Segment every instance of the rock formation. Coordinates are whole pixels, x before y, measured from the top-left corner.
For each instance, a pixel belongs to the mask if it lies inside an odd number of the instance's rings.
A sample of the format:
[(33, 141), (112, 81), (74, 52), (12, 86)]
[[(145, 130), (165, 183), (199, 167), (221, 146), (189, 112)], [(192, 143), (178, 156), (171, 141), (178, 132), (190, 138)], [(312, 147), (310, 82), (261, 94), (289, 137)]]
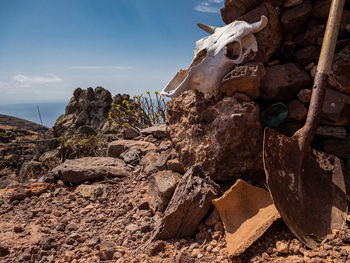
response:
[[(261, 154), (264, 125), (272, 125), (271, 119), (280, 118), (274, 128), (289, 136), (303, 125), (310, 102), (312, 83), (323, 37), (330, 0), (226, 0), (221, 12), (224, 23), (230, 23), (237, 19), (253, 23), (266, 16), (269, 22), (263, 30), (255, 34), (258, 44), (258, 52), (253, 62), (236, 66), (224, 76), (216, 97), (207, 98), (198, 91), (188, 90), (167, 104), (168, 123), (141, 130), (131, 128), (123, 130), (121, 134), (101, 137), (101, 128), (108, 130), (107, 115), (112, 99), (111, 94), (103, 88), (76, 89), (64, 115), (59, 118), (52, 130), (37, 147), (34, 160), (21, 165), (34, 150), (9, 150), (16, 137), (38, 139), (40, 135), (36, 132), (0, 127), (0, 141), (3, 163), (7, 165), (0, 175), (0, 262), (7, 262), (180, 262), (269, 262), (348, 262), (350, 258), (350, 227), (346, 221), (343, 231), (330, 234), (318, 249), (308, 249), (294, 237), (280, 219), (267, 229), (271, 222), (261, 231), (254, 230), (254, 222), (251, 233), (256, 238), (262, 235), (256, 242), (241, 243), (240, 238), (233, 238), (238, 247), (247, 244), (229, 260), (225, 240), (229, 229), (227, 221), (238, 222), (232, 232), (239, 227), (247, 227), (248, 219), (238, 216), (231, 221), (228, 214), (221, 219), (222, 209), (215, 209), (211, 200), (218, 198), (239, 179), (248, 181), (255, 186), (266, 187)], [(346, 188), (350, 193), (350, 110), (349, 71), (350, 2), (346, 1), (345, 9), (320, 123), (311, 146), (342, 158)], [(58, 147), (55, 137), (62, 135), (86, 135), (97, 138), (101, 151), (91, 151), (89, 157), (60, 160), (64, 147)], [(256, 218), (256, 211), (251, 210), (257, 197), (249, 194), (249, 205), (245, 205), (247, 191), (243, 190), (246, 194), (236, 193), (244, 200), (237, 202), (237, 209), (243, 207), (249, 218)], [(280, 112), (266, 111), (275, 104), (283, 105)], [(234, 44), (227, 46), (228, 56), (234, 55)], [(18, 178), (10, 169), (17, 169)], [(121, 100), (124, 96), (116, 96), (115, 100)]]
[(180, 159), (187, 169), (196, 164), (200, 164), (205, 172), (215, 181), (229, 181), (239, 177), (243, 177), (247, 179), (252, 176), (259, 180), (259, 175), (263, 174), (261, 154), (262, 144), (262, 129), (259, 118), (260, 114), (259, 106), (255, 103), (238, 100), (233, 97), (226, 97), (217, 102), (205, 100), (201, 94), (197, 92), (189, 91), (168, 102), (168, 131), (175, 149), (178, 153)]
[(103, 124), (106, 122), (111, 105), (112, 99), (110, 92), (101, 87), (94, 88), (96, 89), (89, 88), (85, 90), (78, 88), (74, 91), (73, 96), (70, 101), (66, 107), (65, 114), (61, 115), (58, 119), (53, 127), (54, 136), (58, 137), (64, 134), (67, 135), (72, 135), (79, 127), (84, 126), (89, 126), (95, 129), (102, 128)]

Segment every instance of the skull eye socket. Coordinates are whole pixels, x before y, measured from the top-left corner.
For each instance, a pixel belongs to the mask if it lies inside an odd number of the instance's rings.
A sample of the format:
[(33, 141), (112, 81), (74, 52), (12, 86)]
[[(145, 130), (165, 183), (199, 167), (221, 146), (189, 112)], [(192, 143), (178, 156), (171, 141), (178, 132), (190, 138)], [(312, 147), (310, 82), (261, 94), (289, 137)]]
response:
[(237, 41), (230, 43), (226, 45), (227, 51), (227, 57), (233, 60), (238, 59), (241, 53), (241, 46), (239, 42)]
[(204, 58), (205, 58), (207, 54), (207, 50), (205, 49), (202, 50), (197, 54), (189, 68), (190, 68), (201, 63)]

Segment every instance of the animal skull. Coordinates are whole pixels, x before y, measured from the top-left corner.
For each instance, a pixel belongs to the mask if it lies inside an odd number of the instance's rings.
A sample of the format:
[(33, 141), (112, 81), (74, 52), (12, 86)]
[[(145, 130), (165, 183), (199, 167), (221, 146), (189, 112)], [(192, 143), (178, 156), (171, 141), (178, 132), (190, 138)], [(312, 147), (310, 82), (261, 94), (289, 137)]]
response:
[[(211, 97), (217, 89), (222, 79), (227, 73), (233, 69), (235, 65), (241, 64), (254, 57), (258, 49), (257, 42), (253, 34), (264, 29), (268, 22), (267, 17), (262, 16), (260, 21), (250, 24), (244, 21), (235, 21), (223, 27), (216, 27), (198, 24), (199, 27), (212, 35), (201, 39), (197, 41), (192, 62), (188, 69), (181, 69), (161, 92), (161, 95), (173, 98), (179, 95), (180, 93), (190, 89), (194, 89), (204, 93), (206, 98)], [(233, 60), (228, 57), (227, 44), (232, 44), (233, 48), (231, 56), (238, 55)]]

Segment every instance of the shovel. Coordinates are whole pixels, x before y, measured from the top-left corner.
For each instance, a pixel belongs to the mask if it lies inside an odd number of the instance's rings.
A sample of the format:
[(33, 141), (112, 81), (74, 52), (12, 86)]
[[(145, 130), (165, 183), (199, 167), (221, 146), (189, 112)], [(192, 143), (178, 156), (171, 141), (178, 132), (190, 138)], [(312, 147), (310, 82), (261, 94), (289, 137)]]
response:
[(308, 247), (315, 248), (334, 229), (341, 229), (344, 225), (346, 216), (347, 206), (344, 181), (341, 162), (336, 156), (324, 153), (310, 147), (320, 116), (324, 99), (328, 76), (331, 68), (342, 12), (345, 0), (333, 0), (331, 6), (316, 74), (308, 113), (305, 125), (290, 138), (266, 127), (264, 133), (263, 157), (264, 167), (267, 178), (268, 187), (274, 203), (282, 218), (291, 231)]

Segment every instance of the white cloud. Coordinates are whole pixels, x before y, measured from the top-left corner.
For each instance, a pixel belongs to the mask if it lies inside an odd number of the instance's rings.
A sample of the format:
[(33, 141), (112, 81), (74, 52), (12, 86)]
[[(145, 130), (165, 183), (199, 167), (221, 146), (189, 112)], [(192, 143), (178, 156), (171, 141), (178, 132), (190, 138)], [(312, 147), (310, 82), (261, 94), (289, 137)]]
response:
[(30, 87), (34, 84), (41, 84), (56, 83), (64, 81), (60, 78), (52, 74), (48, 74), (45, 76), (29, 76), (22, 74), (18, 74), (13, 76), (13, 80), (23, 87)]
[(208, 13), (220, 13), (220, 9), (222, 6), (221, 2), (222, 3), (225, 1), (223, 0), (209, 0), (205, 1), (202, 1), (194, 8), (196, 11)]
[(98, 70), (107, 69), (124, 70), (129, 70), (134, 68), (130, 66), (72, 66), (71, 69), (86, 70)]
[(11, 86), (6, 82), (0, 81), (0, 89), (10, 88), (9, 87)]

